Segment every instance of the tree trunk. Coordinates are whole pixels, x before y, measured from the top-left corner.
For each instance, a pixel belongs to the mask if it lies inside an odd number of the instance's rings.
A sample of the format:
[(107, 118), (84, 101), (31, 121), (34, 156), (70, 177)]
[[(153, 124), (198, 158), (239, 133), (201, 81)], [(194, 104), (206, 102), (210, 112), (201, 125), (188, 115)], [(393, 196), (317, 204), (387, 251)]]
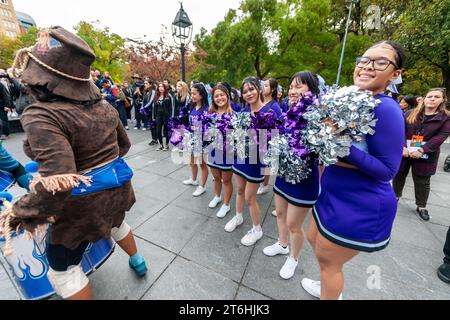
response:
[(444, 68), (442, 68), (443, 86), (445, 89), (446, 87), (447, 97), (449, 102), (450, 100), (450, 66), (449, 68), (448, 65)]
[(254, 66), (254, 68), (255, 66), (256, 76), (261, 79), (261, 75), (260, 62), (260, 57), (259, 53), (256, 57)]

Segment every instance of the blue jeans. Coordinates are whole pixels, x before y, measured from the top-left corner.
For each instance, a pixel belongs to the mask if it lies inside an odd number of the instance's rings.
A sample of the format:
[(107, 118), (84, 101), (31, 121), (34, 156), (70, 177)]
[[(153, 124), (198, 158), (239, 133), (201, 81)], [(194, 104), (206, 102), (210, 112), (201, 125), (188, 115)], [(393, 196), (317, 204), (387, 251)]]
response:
[(124, 127), (127, 127), (128, 125), (126, 110), (126, 108), (124, 104), (122, 103), (118, 103), (116, 109), (118, 111), (119, 115), (119, 117)]

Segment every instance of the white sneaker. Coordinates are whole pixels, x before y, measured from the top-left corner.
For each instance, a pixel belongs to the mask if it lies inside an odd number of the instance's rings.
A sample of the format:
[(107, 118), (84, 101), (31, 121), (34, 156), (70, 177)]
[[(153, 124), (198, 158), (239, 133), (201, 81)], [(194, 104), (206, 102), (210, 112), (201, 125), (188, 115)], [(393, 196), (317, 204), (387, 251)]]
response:
[(198, 185), (198, 183), (191, 178), (192, 179), (186, 180), (182, 183), (185, 185), (199, 186)]
[(278, 241), (277, 243), (271, 246), (264, 248), (263, 252), (266, 256), (273, 257), (279, 255), (285, 255), (289, 254), (289, 247), (284, 248)]
[[(305, 291), (306, 291), (311, 295), (316, 298), (320, 299), (321, 293), (321, 283), (320, 281), (316, 281), (306, 278), (304, 278), (301, 283), (301, 284)], [(338, 300), (343, 300), (343, 296), (341, 293)]]
[(243, 224), (244, 220), (242, 215), (237, 215), (231, 219), (226, 225), (225, 227), (225, 231), (230, 233), (232, 232), (238, 227)]
[(228, 206), (224, 204), (221, 208), (219, 212), (218, 212), (216, 216), (221, 219), (225, 217), (231, 210), (232, 209)]
[(277, 217), (277, 211), (275, 210), (272, 211), (272, 216)]
[(198, 197), (202, 195), (206, 192), (206, 188), (199, 186), (198, 186), (196, 190), (193, 194), (194, 197)]
[(209, 208), (213, 209), (217, 207), (219, 203), (223, 202), (222, 201), (222, 197), (219, 197), (215, 196), (213, 200), (210, 202), (209, 207)]
[(263, 232), (262, 230), (258, 231), (254, 228), (252, 228), (247, 234), (247, 235), (242, 238), (241, 243), (245, 246), (252, 246), (263, 237)]
[(290, 256), (289, 256), (286, 261), (284, 265), (280, 271), (280, 275), (283, 279), (287, 280), (291, 279), (294, 275), (297, 267), (298, 265), (298, 261), (297, 261)]
[(261, 195), (265, 194), (269, 192), (270, 188), (269, 186), (265, 186), (261, 185), (258, 190), (257, 193), (257, 195)]
[(172, 152), (180, 152), (180, 149), (178, 147), (174, 147), (172, 150)]

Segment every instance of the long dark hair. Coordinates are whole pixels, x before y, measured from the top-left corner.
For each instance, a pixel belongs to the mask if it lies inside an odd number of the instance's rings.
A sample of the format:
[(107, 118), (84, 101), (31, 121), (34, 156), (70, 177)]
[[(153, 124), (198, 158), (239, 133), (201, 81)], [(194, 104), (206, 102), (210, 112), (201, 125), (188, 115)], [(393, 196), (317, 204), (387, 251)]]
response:
[(256, 88), (256, 89), (259, 93), (261, 102), (264, 102), (264, 98), (262, 92), (263, 94), (263, 90), (261, 87), (261, 82), (259, 78), (255, 77), (251, 76), (253, 77), (249, 77), (245, 78), (241, 86), (240, 91), (241, 91), (243, 104), (246, 104), (246, 102), (243, 97), (244, 87), (247, 84), (252, 86)]
[[(192, 86), (192, 89), (196, 89), (199, 93), (202, 99), (201, 102), (202, 107), (207, 106), (209, 105), (208, 98), (208, 93), (205, 86), (201, 83), (197, 83)], [(191, 103), (191, 111), (196, 107), (196, 103), (192, 102)], [(192, 96), (192, 91), (191, 94)]]
[(163, 98), (167, 98), (169, 94), (168, 89), (162, 82), (160, 82), (157, 84), (155, 98), (154, 97), (154, 102), (157, 103), (161, 95), (160, 90), (159, 92), (159, 87), (161, 86), (165, 87), (164, 88)]
[(270, 78), (266, 81), (269, 81), (271, 93), (272, 100), (277, 101), (278, 99), (278, 88), (279, 84), (277, 80), (273, 78)]
[(302, 71), (297, 73), (291, 78), (290, 83), (291, 85), (295, 80), (299, 83), (307, 85), (312, 94), (318, 96), (320, 93), (319, 81), (318, 76), (309, 71)]

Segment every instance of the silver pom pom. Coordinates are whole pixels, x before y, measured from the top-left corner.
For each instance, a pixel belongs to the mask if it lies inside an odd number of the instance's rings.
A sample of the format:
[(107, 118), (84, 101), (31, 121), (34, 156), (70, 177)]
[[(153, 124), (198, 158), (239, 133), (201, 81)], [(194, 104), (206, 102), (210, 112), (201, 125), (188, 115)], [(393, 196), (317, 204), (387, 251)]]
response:
[(267, 154), (264, 159), (265, 164), (270, 167), (272, 173), (284, 178), (286, 182), (293, 184), (297, 184), (308, 177), (311, 172), (310, 166), (308, 164), (308, 160), (300, 157), (295, 154), (289, 144), (290, 136), (282, 135), (273, 138), (269, 143), (269, 149)]
[(374, 128), (377, 121), (374, 117), (374, 110), (380, 101), (373, 98), (371, 91), (362, 91), (355, 86), (341, 88), (333, 87), (329, 88), (326, 94), (321, 97), (319, 106), (314, 106), (309, 108), (304, 117), (308, 122), (303, 137), (303, 142), (308, 149), (318, 154), (319, 158), (324, 164), (329, 165), (336, 164), (339, 158), (347, 157), (350, 153), (350, 149), (353, 141), (361, 141), (364, 135), (371, 135), (375, 134)]

